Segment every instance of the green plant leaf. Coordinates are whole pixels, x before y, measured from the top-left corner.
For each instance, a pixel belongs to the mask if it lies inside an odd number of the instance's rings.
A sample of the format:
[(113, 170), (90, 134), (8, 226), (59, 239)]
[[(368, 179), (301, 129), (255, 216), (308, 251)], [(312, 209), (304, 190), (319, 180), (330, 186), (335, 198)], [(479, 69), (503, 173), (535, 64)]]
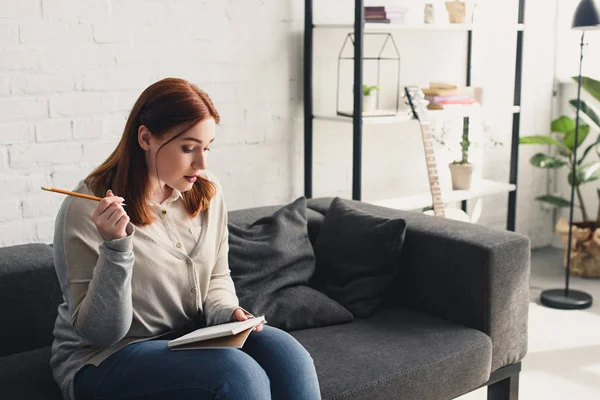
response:
[(380, 89), (381, 88), (377, 85), (373, 85), (371, 86), (367, 85), (363, 85), (363, 94), (366, 96), (370, 95), (372, 91), (379, 91)]
[(549, 195), (545, 195), (543, 196), (539, 196), (535, 198), (536, 200), (544, 202), (560, 207), (570, 207), (570, 201), (565, 199), (561, 197)]
[[(582, 184), (600, 179), (600, 162), (594, 162), (596, 163), (581, 165), (576, 168), (576, 187)], [(572, 172), (570, 172), (567, 178), (570, 185), (572, 181)]]
[(550, 156), (542, 153), (538, 153), (531, 157), (530, 162), (532, 165), (541, 168), (559, 168), (567, 164), (567, 162), (559, 158)]
[(575, 129), (575, 121), (571, 118), (565, 115), (563, 115), (558, 118), (552, 121), (551, 126), (551, 131), (553, 132), (565, 134), (569, 133), (571, 130)]
[(599, 134), (595, 142), (588, 146), (583, 153), (581, 157), (578, 161), (578, 165), (581, 165), (589, 152), (590, 152), (592, 148), (595, 149), (596, 153), (600, 156), (600, 134)]
[[(582, 87), (589, 93), (597, 100), (600, 101), (600, 82), (596, 80), (586, 76), (582, 76)], [(579, 77), (576, 76), (572, 77), (574, 81), (578, 82), (578, 78)]]
[(534, 135), (528, 136), (520, 137), (519, 142), (521, 144), (545, 144), (561, 146), (563, 145), (558, 140), (551, 136), (547, 135)]
[(581, 182), (584, 183), (600, 179), (600, 162), (596, 162), (591, 164), (586, 164), (577, 168), (581, 168)]
[[(587, 125), (580, 125), (579, 128), (578, 140), (577, 147), (579, 147), (585, 140), (591, 128)], [(575, 139), (575, 128), (566, 135), (564, 141), (564, 146), (573, 151)]]
[[(589, 104), (582, 100), (580, 106), (580, 123), (581, 120), (592, 127), (595, 131), (600, 131), (600, 118), (598, 115), (597, 110), (593, 105)], [(570, 100), (569, 102), (576, 110), (576, 100)]]

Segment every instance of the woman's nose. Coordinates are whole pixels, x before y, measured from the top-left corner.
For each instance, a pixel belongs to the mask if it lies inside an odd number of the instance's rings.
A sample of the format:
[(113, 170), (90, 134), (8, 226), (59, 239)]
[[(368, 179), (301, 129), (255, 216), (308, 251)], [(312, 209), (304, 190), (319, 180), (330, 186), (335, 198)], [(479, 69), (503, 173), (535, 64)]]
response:
[(198, 157), (195, 158), (192, 164), (192, 167), (195, 169), (199, 169), (201, 170), (205, 169), (206, 165), (206, 162), (204, 154), (203, 154)]

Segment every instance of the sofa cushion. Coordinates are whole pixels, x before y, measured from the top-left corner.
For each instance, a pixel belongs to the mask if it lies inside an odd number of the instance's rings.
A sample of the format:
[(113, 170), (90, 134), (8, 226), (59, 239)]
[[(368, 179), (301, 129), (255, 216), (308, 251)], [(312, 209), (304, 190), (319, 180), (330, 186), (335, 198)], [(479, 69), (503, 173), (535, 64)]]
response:
[(39, 349), (24, 352), (4, 357), (0, 357), (0, 396), (3, 400), (34, 399), (60, 400), (62, 397), (60, 390), (53, 378), (51, 369), (49, 365), (50, 355), (50, 347), (44, 347)]
[(447, 399), (454, 398), (479, 386), (489, 379), (492, 347), (490, 338), (482, 332), (428, 316), (417, 312), (397, 308), (381, 310), (368, 319), (357, 319), (349, 324), (290, 332), (310, 353), (316, 366), (323, 400), (342, 399), (346, 400), (409, 399)]
[(306, 200), (303, 196), (292, 203), (278, 210), (274, 213), (247, 224), (239, 225), (230, 221), (228, 225), (229, 231), (229, 261), (232, 277), (241, 306), (256, 315), (265, 315), (269, 324), (285, 330), (300, 329), (349, 322), (353, 319), (352, 314), (336, 302), (306, 285), (314, 272), (315, 260), (313, 249), (309, 240), (307, 226)]
[(0, 356), (42, 347), (50, 345), (53, 339), (52, 333), (57, 314), (58, 305), (62, 302), (62, 294), (53, 263), (53, 252), (51, 247), (46, 244), (37, 243), (5, 247), (0, 248), (0, 313), (3, 327), (0, 331)]
[[(228, 216), (229, 222), (233, 223), (240, 226), (245, 225), (249, 225), (262, 218), (270, 216), (282, 207), (280, 204), (279, 206), (266, 206), (237, 210), (229, 211)], [(314, 245), (324, 218), (324, 214), (307, 207), (306, 212), (309, 238), (312, 245)]]
[(327, 212), (315, 245), (316, 273), (311, 285), (337, 301), (349, 310), (357, 317), (367, 317), (373, 314), (385, 295), (386, 291), (398, 273), (400, 264), (400, 255), (405, 235), (406, 221), (401, 218), (392, 219), (374, 215), (358, 209), (342, 199), (336, 197)]

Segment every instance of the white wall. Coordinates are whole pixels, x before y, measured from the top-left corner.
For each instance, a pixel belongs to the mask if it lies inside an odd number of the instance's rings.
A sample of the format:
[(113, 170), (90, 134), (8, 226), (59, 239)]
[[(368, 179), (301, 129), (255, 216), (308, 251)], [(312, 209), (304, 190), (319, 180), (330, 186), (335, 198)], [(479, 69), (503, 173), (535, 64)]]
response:
[(289, 200), (289, 184), (291, 115), (300, 102), (301, 44), (299, 32), (291, 27), (302, 17), (293, 14), (292, 3), (280, 1), (223, 1), (57, 0), (1, 0), (0, 6), (0, 245), (51, 240), (54, 216), (63, 196), (39, 190), (42, 185), (70, 189), (109, 154), (120, 137), (128, 111), (141, 91), (156, 80), (169, 76), (183, 77), (197, 84), (211, 95), (222, 117), (219, 138), (214, 146), (212, 167), (219, 175), (228, 193), (228, 201), (231, 208)]
[[(63, 196), (39, 191), (42, 185), (71, 188), (108, 155), (119, 139), (127, 113), (140, 92), (152, 82), (167, 76), (183, 77), (209, 92), (223, 118), (211, 156), (211, 167), (223, 181), (230, 209), (287, 202), (303, 194), (302, 105), (302, 54), (303, 0), (174, 1), (158, 0), (0, 0), (0, 246), (36, 241), (51, 242), (54, 216)], [(499, 149), (474, 151), (474, 159), (480, 166), (477, 173), (484, 178), (507, 181), (513, 79), (515, 46), (516, 0), (481, 3), (482, 29), (475, 32), (473, 84), (484, 87), (484, 100), (488, 107), (485, 119), (505, 146)], [(364, 127), (363, 198), (402, 194), (426, 188), (426, 173), (418, 127), (414, 124)], [(554, 50), (552, 19), (538, 13), (556, 1), (528, 0), (527, 23), (524, 59), (522, 134), (532, 134), (547, 127), (550, 121)], [(402, 58), (401, 83), (425, 84), (434, 79), (464, 81), (466, 32), (394, 33)], [(351, 125), (315, 121), (314, 196), (337, 195), (351, 198)], [(531, 236), (535, 247), (551, 240), (552, 213), (541, 209), (531, 198), (545, 192), (547, 178), (527, 165), (527, 150), (521, 148), (517, 221), (517, 230)], [(335, 112), (335, 68), (345, 31), (316, 31), (315, 36), (315, 111)], [(352, 0), (315, 1), (315, 21), (352, 21)], [(505, 228), (507, 195), (486, 197), (482, 224)], [(439, 149), (440, 166), (453, 157)]]

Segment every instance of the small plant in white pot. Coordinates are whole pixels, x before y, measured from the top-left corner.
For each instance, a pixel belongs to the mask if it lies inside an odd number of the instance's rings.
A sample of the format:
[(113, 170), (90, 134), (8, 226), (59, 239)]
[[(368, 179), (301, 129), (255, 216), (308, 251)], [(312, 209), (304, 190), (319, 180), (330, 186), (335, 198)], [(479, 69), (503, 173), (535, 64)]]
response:
[(471, 187), (474, 164), (470, 163), (468, 158), (469, 156), (469, 150), (471, 143), (469, 140), (469, 133), (468, 124), (464, 124), (460, 143), (461, 149), (461, 161), (452, 161), (449, 165), (453, 190), (467, 190)]
[(363, 112), (371, 112), (376, 110), (377, 106), (377, 96), (376, 92), (380, 90), (380, 87), (377, 85), (363, 85)]
[[(475, 165), (469, 161), (469, 151), (472, 145), (478, 145), (470, 141), (469, 136), (469, 123), (464, 123), (463, 126), (461, 138), (459, 143), (461, 152), (461, 156), (460, 160), (456, 160), (449, 164), (449, 166), (453, 190), (466, 190), (471, 189), (473, 172), (475, 168)], [(441, 138), (433, 134), (433, 138), (439, 143), (445, 146), (447, 145), (445, 137), (447, 133), (443, 127)], [(503, 144), (496, 140), (490, 135), (485, 140), (490, 141), (491, 147), (501, 146)], [(485, 136), (483, 133), (489, 134), (489, 126), (482, 125), (483, 131), (481, 137)]]

